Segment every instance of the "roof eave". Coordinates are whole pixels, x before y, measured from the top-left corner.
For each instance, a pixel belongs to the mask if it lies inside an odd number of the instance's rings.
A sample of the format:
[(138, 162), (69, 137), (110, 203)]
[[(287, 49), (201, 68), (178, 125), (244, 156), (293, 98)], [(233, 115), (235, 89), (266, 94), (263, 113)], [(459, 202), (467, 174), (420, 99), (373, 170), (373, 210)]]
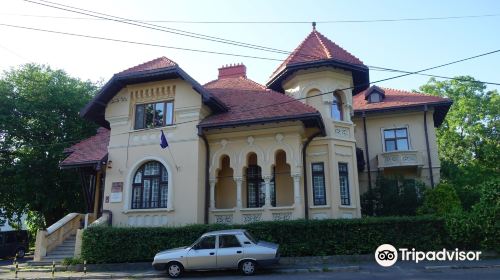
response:
[(204, 103), (216, 112), (225, 112), (227, 109), (222, 102), (213, 96), (207, 91), (195, 80), (185, 72), (178, 66), (166, 67), (168, 68), (157, 69), (125, 74), (116, 74), (107, 82), (93, 99), (81, 110), (80, 115), (84, 118), (93, 121), (106, 128), (110, 129), (109, 122), (106, 121), (104, 117), (104, 110), (108, 102), (122, 88), (127, 85), (145, 82), (157, 81), (165, 79), (179, 78), (191, 84), (194, 90), (200, 94)]
[(355, 84), (355, 88), (353, 90), (353, 96), (369, 87), (369, 69), (365, 65), (359, 64), (354, 64), (348, 63), (335, 59), (327, 59), (325, 60), (314, 61), (308, 62), (298, 63), (287, 65), (280, 71), (272, 76), (268, 82), (266, 83), (266, 87), (274, 90), (279, 92), (283, 92), (282, 83), (283, 81), (297, 71), (306, 69), (324, 67), (331, 67), (338, 68), (349, 71), (353, 72), (353, 83)]
[(426, 103), (422, 103), (413, 105), (405, 106), (396, 106), (384, 108), (364, 109), (355, 109), (354, 114), (356, 116), (362, 116), (363, 113), (368, 114), (387, 113), (391, 112), (406, 111), (421, 111), (425, 110), (425, 106), (430, 107), (434, 107), (435, 109), (433, 114), (434, 124), (435, 127), (439, 127), (442, 123), (453, 102), (453, 101), (449, 100), (444, 101)]
[(320, 113), (316, 112), (317, 113), (308, 113), (300, 115), (263, 118), (250, 120), (242, 120), (225, 122), (220, 124), (199, 124), (198, 127), (201, 130), (207, 130), (216, 129), (231, 128), (243, 126), (247, 126), (259, 124), (274, 123), (289, 121), (302, 121), (306, 127), (315, 126), (319, 128), (323, 135), (326, 135), (324, 124)]

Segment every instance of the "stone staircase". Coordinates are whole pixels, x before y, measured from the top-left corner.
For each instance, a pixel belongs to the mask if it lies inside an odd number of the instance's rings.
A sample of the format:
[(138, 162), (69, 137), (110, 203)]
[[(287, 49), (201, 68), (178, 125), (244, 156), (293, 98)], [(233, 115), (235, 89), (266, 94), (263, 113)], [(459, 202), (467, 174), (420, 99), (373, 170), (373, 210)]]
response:
[(39, 261), (28, 261), (28, 264), (32, 266), (41, 266), (50, 265), (54, 262), (59, 265), (64, 259), (69, 258), (74, 258), (75, 247), (76, 239), (76, 235), (70, 235), (58, 246), (51, 251)]

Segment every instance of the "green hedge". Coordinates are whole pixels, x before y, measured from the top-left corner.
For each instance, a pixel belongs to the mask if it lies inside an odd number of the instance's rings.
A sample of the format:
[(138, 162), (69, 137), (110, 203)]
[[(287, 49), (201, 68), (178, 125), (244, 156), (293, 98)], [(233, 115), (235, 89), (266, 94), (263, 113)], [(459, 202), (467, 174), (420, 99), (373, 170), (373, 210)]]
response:
[(441, 249), (447, 247), (448, 237), (442, 219), (428, 216), (417, 217), (395, 217), (331, 220), (304, 220), (273, 222), (261, 222), (243, 225), (193, 225), (182, 227), (156, 227), (130, 228), (102, 227), (90, 228), (84, 231), (82, 249), (82, 258), (92, 263), (108, 263), (150, 261), (157, 252), (165, 249), (189, 245), (193, 242), (203, 233), (208, 231), (232, 228), (245, 228), (258, 239), (273, 242), (280, 244), (282, 256), (309, 256), (359, 254), (373, 253), (378, 246), (385, 243), (389, 243), (397, 247), (417, 248), (421, 250)]

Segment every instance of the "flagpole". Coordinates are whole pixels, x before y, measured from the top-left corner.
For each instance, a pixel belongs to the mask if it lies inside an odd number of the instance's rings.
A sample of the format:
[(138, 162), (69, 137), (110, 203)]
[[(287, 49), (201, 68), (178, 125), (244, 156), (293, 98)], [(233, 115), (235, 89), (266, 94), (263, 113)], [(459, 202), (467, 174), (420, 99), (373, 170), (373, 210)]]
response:
[(170, 154), (174, 163), (175, 166), (178, 172), (179, 169), (179, 166), (178, 166), (172, 153), (170, 149), (170, 147), (171, 146), (167, 147)]
[(180, 168), (177, 164), (173, 155), (170, 149), (169, 150), (169, 145), (165, 135), (164, 134), (163, 130), (161, 130), (160, 143), (160, 147), (163, 149), (167, 148), (169, 152), (173, 162), (175, 166), (177, 171), (179, 171), (179, 167)]

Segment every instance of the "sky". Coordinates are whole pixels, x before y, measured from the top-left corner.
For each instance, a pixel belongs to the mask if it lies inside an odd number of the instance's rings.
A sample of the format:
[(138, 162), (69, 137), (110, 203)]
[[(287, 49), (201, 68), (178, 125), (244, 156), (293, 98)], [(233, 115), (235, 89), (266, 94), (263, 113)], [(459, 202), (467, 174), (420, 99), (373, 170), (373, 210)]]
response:
[[(291, 51), (312, 31), (311, 22), (318, 21), (317, 30), (361, 60), (367, 65), (411, 71), (415, 71), (467, 57), (500, 49), (500, 1), (477, 0), (473, 1), (388, 0), (368, 1), (344, 1), (254, 0), (250, 1), (222, 0), (199, 1), (189, 0), (89, 0), (85, 1), (67, 0), (50, 0), (59, 3), (98, 12), (138, 20), (199, 21), (304, 21), (300, 24), (174, 23), (154, 23), (164, 26), (242, 42)], [(161, 56), (166, 56), (179, 64), (185, 71), (202, 84), (217, 78), (217, 69), (223, 65), (234, 63), (244, 63), (247, 67), (247, 76), (264, 85), (280, 61), (237, 57), (193, 52), (157, 47), (135, 45), (32, 31), (0, 26), (0, 71), (8, 70), (28, 62), (47, 64), (56, 69), (62, 69), (79, 79), (106, 82), (115, 73)], [(27, 15), (83, 18), (87, 16), (42, 6), (22, 0), (1, 0), (0, 5), (0, 24), (8, 24), (177, 47), (239, 54), (283, 60), (286, 55), (207, 41), (115, 22), (100, 20), (37, 17)], [(469, 75), (481, 81), (500, 83), (500, 52), (491, 55), (430, 71), (425, 73), (452, 77), (460, 75)], [(409, 90), (417, 89), (430, 78), (413, 75), (376, 84), (380, 86)], [(466, 16), (471, 15), (496, 15), (494, 16), (440, 20), (341, 23), (322, 23), (322, 21), (389, 19)], [(397, 75), (393, 73), (370, 70), (370, 78), (372, 82)], [(500, 89), (500, 86), (488, 86), (489, 89)]]

